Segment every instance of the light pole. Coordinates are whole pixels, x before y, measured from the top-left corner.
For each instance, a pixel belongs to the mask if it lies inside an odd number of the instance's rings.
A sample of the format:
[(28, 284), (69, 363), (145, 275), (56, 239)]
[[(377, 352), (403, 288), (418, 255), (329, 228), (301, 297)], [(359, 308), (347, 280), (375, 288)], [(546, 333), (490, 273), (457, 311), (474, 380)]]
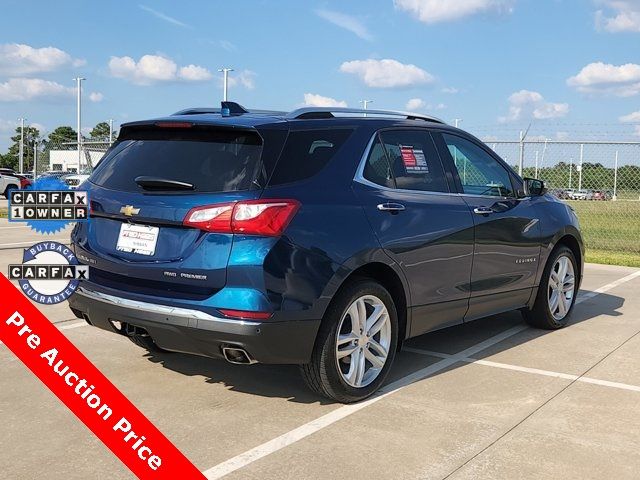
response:
[(218, 72), (223, 72), (223, 101), (227, 101), (228, 97), (228, 76), (229, 72), (235, 71), (231, 68), (228, 68), (224, 67), (218, 70)]
[(82, 77), (76, 77), (75, 79), (77, 86), (77, 137), (78, 159), (78, 168), (77, 173), (80, 173), (81, 168), (82, 148), (81, 118), (81, 98), (82, 86), (81, 82), (86, 79)]
[(614, 201), (617, 200), (617, 187), (618, 167), (618, 157), (619, 153), (617, 149), (615, 153), (614, 174), (614, 183), (613, 196), (612, 198)]
[(454, 124), (455, 128), (458, 128), (459, 124), (459, 123), (463, 121), (463, 119), (457, 118), (455, 119), (454, 120)]
[(19, 119), (21, 128), (20, 132), (19, 159), (19, 173), (21, 174), (23, 173), (24, 159), (24, 126), (25, 118), (21, 118)]
[[(366, 111), (369, 103), (373, 103), (373, 100), (369, 100), (365, 99), (364, 100), (360, 100), (359, 103), (363, 105), (363, 109)], [(368, 114), (364, 113), (364, 117), (368, 116), (366, 115)]]
[(582, 190), (582, 178), (583, 160), (584, 148), (584, 144), (581, 144), (580, 149), (580, 161), (578, 170), (579, 174), (579, 179), (578, 190)]

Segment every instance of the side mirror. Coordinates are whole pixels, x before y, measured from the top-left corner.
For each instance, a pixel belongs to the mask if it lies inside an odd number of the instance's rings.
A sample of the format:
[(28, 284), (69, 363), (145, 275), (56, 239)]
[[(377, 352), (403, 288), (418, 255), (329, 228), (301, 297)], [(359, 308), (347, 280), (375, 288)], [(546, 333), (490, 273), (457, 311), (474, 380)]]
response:
[(544, 182), (541, 180), (530, 178), (524, 178), (524, 191), (526, 196), (539, 196), (543, 195), (547, 192), (547, 188), (545, 186)]

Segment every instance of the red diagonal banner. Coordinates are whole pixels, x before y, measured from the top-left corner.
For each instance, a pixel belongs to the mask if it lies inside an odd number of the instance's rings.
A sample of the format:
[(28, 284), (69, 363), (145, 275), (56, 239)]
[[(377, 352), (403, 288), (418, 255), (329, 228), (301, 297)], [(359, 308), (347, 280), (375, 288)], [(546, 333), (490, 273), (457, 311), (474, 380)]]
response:
[(181, 479), (206, 479), (203, 475), (131, 402), (67, 339), (7, 278), (0, 274), (0, 339), (63, 403), (140, 479), (168, 480)]

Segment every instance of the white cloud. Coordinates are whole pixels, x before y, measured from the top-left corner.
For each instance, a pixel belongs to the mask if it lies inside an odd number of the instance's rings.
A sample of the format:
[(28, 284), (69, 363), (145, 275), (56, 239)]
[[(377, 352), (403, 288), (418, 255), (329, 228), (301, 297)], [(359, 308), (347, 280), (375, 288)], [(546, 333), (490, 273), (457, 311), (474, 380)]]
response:
[(395, 7), (411, 14), (424, 23), (431, 24), (458, 20), (462, 18), (478, 14), (493, 12), (502, 13), (512, 13), (515, 0), (401, 0), (394, 0)]
[(180, 21), (175, 18), (153, 9), (145, 5), (140, 4), (139, 8), (146, 12), (151, 14), (156, 17), (169, 23), (185, 28), (192, 28), (191, 26), (184, 23), (185, 22)]
[(212, 74), (206, 68), (192, 64), (180, 68), (178, 72), (178, 77), (184, 80), (189, 81), (204, 81), (208, 80), (212, 78)]
[[(228, 79), (229, 87), (235, 87), (240, 85), (250, 90), (255, 89), (255, 81), (256, 73), (250, 70), (245, 69), (235, 74), (235, 72), (230, 72)], [(222, 84), (222, 77), (220, 81)]]
[(341, 65), (340, 70), (345, 73), (356, 74), (368, 87), (383, 88), (408, 87), (431, 83), (435, 80), (435, 77), (426, 71), (412, 64), (403, 64), (396, 60), (392, 59), (383, 59), (381, 60), (370, 59), (366, 60), (357, 60), (345, 62)]
[(84, 65), (86, 62), (80, 59), (75, 59), (66, 52), (52, 46), (40, 48), (35, 48), (28, 45), (12, 43), (14, 44), (0, 44), (0, 75), (19, 76), (52, 71), (65, 67), (76, 67)]
[(533, 114), (534, 119), (547, 119), (563, 117), (567, 115), (569, 111), (569, 107), (568, 103), (555, 103), (547, 102), (549, 103), (544, 103), (534, 109)]
[(413, 98), (408, 101), (406, 105), (406, 109), (409, 111), (418, 111), (426, 107), (426, 102), (423, 100), (419, 98)]
[(636, 111), (627, 115), (619, 117), (620, 122), (627, 123), (640, 123), (640, 111)]
[(599, 9), (596, 13), (596, 28), (613, 33), (626, 32), (640, 32), (640, 2), (637, 0), (601, 0), (597, 3), (603, 4), (607, 10), (605, 11)]
[(91, 92), (89, 95), (89, 97), (90, 101), (96, 103), (100, 102), (104, 99), (104, 95), (102, 93), (98, 92)]
[(27, 101), (37, 99), (71, 98), (75, 96), (76, 89), (71, 87), (66, 87), (56, 82), (41, 79), (23, 78), (11, 78), (0, 84), (0, 101), (9, 102)]
[(631, 63), (618, 66), (601, 62), (595, 62), (587, 65), (576, 75), (567, 80), (568, 85), (575, 88), (582, 93), (595, 94), (610, 94), (622, 97), (627, 97), (640, 94), (640, 65)]
[(158, 55), (143, 55), (138, 62), (129, 56), (119, 57), (112, 56), (108, 64), (110, 73), (113, 77), (125, 79), (139, 85), (147, 85), (160, 82), (174, 82), (181, 81), (192, 82), (205, 81), (212, 78), (212, 74), (206, 68), (191, 64), (187, 66), (179, 67), (172, 59)]
[(446, 87), (441, 89), (442, 92), (448, 94), (455, 94), (459, 93), (459, 89), (458, 89), (454, 87)]
[(331, 107), (347, 107), (346, 101), (338, 100), (333, 98), (311, 93), (304, 93), (304, 106)]
[(435, 104), (430, 104), (419, 98), (411, 98), (407, 103), (405, 107), (407, 111), (414, 112), (425, 111), (442, 110), (447, 108), (445, 104), (441, 103)]
[(364, 40), (372, 41), (373, 37), (364, 24), (359, 19), (354, 16), (330, 10), (320, 9), (315, 11), (318, 16), (341, 28), (348, 30)]
[(512, 94), (509, 98), (509, 113), (505, 116), (498, 119), (501, 123), (530, 119), (536, 119), (540, 120), (563, 117), (567, 115), (569, 111), (569, 105), (566, 103), (554, 103), (545, 101), (544, 97), (538, 92), (526, 90), (521, 90)]

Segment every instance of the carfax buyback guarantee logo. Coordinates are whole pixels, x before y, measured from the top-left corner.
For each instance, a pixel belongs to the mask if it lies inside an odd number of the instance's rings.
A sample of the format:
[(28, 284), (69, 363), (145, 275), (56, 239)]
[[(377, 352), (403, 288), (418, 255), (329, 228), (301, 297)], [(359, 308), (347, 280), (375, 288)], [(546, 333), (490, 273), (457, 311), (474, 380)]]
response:
[(55, 304), (65, 301), (77, 290), (80, 280), (87, 280), (89, 276), (89, 267), (80, 264), (74, 253), (69, 247), (54, 241), (44, 241), (24, 250), (22, 264), (9, 265), (9, 279), (17, 280), (23, 293), (29, 298), (38, 303), (45, 304)]

